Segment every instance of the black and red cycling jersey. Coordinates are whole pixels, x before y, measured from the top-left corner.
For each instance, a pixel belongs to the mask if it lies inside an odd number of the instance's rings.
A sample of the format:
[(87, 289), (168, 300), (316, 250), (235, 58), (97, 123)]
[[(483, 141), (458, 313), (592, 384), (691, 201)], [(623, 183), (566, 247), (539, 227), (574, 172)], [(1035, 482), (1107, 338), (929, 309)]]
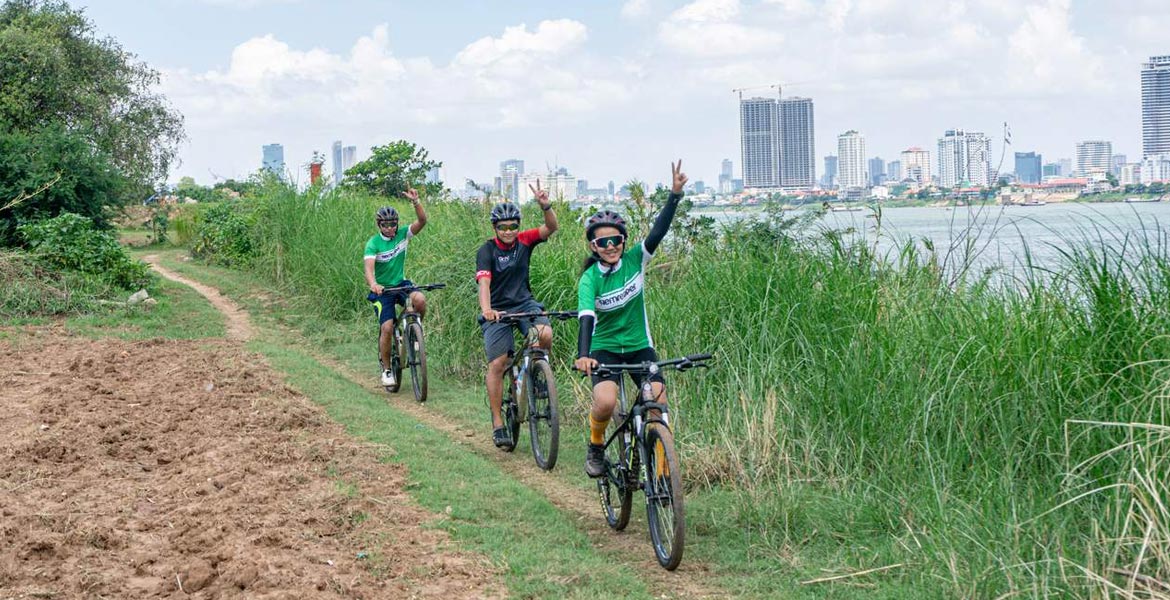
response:
[(519, 233), (515, 242), (510, 246), (505, 246), (496, 236), (485, 242), (477, 251), (477, 263), (476, 282), (486, 278), (490, 279), (490, 301), (492, 310), (505, 311), (515, 307), (533, 298), (529, 283), (529, 266), (532, 249), (543, 241), (538, 228), (533, 228)]

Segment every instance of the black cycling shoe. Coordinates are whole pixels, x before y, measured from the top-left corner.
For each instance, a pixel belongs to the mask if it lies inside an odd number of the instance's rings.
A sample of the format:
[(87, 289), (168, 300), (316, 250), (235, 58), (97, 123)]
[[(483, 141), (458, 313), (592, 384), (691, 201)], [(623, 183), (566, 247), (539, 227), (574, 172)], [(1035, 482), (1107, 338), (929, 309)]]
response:
[(605, 474), (605, 458), (604, 454), (605, 446), (590, 443), (588, 446), (585, 464), (585, 470), (588, 476), (592, 478), (599, 478)]
[(496, 447), (503, 447), (508, 445), (510, 441), (506, 429), (503, 427), (493, 429), (493, 441)]

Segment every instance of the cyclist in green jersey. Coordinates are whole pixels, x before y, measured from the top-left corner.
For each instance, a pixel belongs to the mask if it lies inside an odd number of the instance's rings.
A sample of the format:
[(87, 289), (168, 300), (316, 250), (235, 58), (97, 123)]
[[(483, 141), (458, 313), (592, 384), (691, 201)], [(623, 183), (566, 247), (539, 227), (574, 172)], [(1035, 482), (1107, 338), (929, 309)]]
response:
[[(384, 289), (412, 285), (409, 280), (404, 279), (404, 264), (409, 240), (423, 229), (427, 221), (427, 217), (416, 190), (410, 188), (402, 194), (414, 205), (416, 221), (404, 230), (399, 227), (399, 214), (393, 207), (385, 206), (376, 211), (376, 221), (379, 231), (367, 242), (364, 252), (364, 274), (370, 292), (368, 299), (375, 304), (380, 326), (379, 349), (384, 369), (380, 378), (383, 386), (395, 386), (394, 373), (388, 368), (391, 364), (392, 341), (395, 324), (397, 306), (406, 306), (407, 294), (403, 292), (390, 292), (384, 293)], [(415, 291), (408, 296), (420, 317), (425, 316), (426, 302), (423, 292)]]
[[(638, 363), (658, 360), (653, 344), (646, 315), (644, 270), (669, 229), (688, 177), (682, 172), (681, 161), (672, 165), (672, 186), (670, 195), (643, 243), (628, 245), (626, 220), (614, 211), (602, 210), (586, 220), (586, 237), (591, 255), (586, 261), (578, 283), (579, 347), (574, 367), (591, 375), (593, 387), (591, 410), (589, 416), (590, 436), (585, 467), (589, 477), (600, 477), (604, 472), (604, 434), (617, 402), (619, 375), (600, 377), (592, 373), (598, 363)], [(666, 403), (663, 381), (659, 373), (650, 377), (653, 392), (661, 403)], [(633, 377), (636, 386), (641, 387), (641, 377)]]

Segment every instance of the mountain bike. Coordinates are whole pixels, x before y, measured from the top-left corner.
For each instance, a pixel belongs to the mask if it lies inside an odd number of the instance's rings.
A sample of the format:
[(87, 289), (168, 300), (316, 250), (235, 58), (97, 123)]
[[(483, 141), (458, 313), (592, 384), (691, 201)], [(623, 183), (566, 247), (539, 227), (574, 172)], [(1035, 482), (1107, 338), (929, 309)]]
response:
[(605, 445), (606, 471), (597, 481), (598, 491), (608, 525), (618, 531), (623, 530), (629, 522), (633, 490), (640, 489), (645, 493), (650, 537), (659, 564), (667, 570), (675, 570), (681, 561), (684, 543), (685, 525), (681, 472), (669, 424), (667, 405), (656, 402), (649, 378), (665, 367), (683, 371), (696, 367), (708, 368), (706, 361), (712, 358), (712, 354), (698, 354), (681, 358), (636, 364), (598, 364), (594, 371), (601, 376), (624, 373), (643, 376), (640, 393), (628, 409), (625, 378), (619, 378), (618, 405), (607, 429)]
[[(395, 385), (385, 387), (388, 392), (395, 393), (399, 390), (402, 382), (403, 364), (410, 368), (414, 397), (420, 403), (425, 402), (427, 398), (427, 379), (426, 358), (421, 317), (414, 309), (410, 296), (414, 291), (426, 291), (445, 288), (445, 283), (434, 283), (420, 286), (406, 285), (384, 289), (381, 298), (391, 304), (390, 294), (394, 292), (406, 292), (407, 298), (404, 309), (397, 319), (393, 333), (390, 369), (394, 376)], [(386, 369), (381, 356), (381, 330), (379, 326), (378, 353), (380, 369)], [(374, 301), (380, 298), (371, 292), (369, 300)]]
[(538, 346), (539, 337), (534, 319), (542, 316), (562, 320), (576, 318), (577, 311), (550, 311), (546, 312), (512, 313), (501, 313), (497, 322), (516, 325), (526, 321), (528, 325), (521, 351), (514, 354), (511, 366), (504, 372), (504, 392), (501, 415), (509, 440), (502, 448), (509, 452), (514, 450), (519, 440), (520, 424), (528, 420), (533, 457), (537, 465), (544, 470), (550, 470), (555, 466), (559, 447), (559, 414), (555, 382), (546, 351)]

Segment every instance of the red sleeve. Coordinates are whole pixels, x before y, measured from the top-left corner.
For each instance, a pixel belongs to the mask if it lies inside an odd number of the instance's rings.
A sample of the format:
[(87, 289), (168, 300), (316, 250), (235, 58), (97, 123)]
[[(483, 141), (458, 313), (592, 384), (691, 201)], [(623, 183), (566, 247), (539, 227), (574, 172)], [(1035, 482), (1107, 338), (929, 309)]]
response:
[(544, 241), (541, 237), (539, 232), (539, 228), (534, 228), (532, 229), (526, 230), (519, 233), (517, 240), (522, 244), (529, 247), (534, 246)]

